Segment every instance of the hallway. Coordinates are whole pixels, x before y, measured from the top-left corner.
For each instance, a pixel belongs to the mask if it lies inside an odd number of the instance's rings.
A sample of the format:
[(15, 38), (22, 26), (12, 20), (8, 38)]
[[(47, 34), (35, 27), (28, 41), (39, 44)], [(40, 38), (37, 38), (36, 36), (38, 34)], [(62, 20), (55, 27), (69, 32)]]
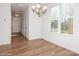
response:
[(41, 39), (30, 40), (30, 41), (24, 37), (20, 34), (16, 34), (18, 35), (12, 37), (12, 42), (11, 40), (12, 43), (11, 44), (1, 45), (0, 48), (0, 55), (7, 56), (8, 55), (17, 56), (15, 55), (22, 56), (60, 56), (58, 55), (65, 56), (74, 56), (79, 55), (79, 54), (77, 54), (73, 52), (61, 47), (49, 42), (45, 40)]

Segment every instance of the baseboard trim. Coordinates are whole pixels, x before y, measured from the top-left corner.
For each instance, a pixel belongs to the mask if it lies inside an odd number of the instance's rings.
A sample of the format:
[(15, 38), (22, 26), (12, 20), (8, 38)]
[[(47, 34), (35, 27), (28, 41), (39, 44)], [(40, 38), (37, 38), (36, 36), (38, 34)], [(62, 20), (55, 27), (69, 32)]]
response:
[(45, 40), (51, 43), (61, 47), (71, 51), (75, 53), (79, 54), (79, 51), (75, 50), (76, 49), (71, 49), (67, 47), (63, 46), (65, 45), (57, 44), (57, 43), (50, 40), (44, 39)]

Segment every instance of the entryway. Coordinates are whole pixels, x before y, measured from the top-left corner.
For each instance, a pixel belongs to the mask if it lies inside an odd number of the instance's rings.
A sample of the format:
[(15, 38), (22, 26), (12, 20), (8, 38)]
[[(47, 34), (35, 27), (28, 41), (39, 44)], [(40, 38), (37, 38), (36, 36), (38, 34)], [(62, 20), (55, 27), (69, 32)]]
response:
[[(22, 6), (18, 6), (20, 5), (17, 3), (15, 4), (11, 4), (11, 42), (20, 41), (24, 40), (23, 39), (27, 40), (26, 37), (26, 24), (27, 26), (26, 21), (25, 23), (23, 16), (24, 18), (24, 9), (23, 11), (24, 8), (21, 9)], [(23, 38), (22, 39), (22, 37), (23, 37)]]

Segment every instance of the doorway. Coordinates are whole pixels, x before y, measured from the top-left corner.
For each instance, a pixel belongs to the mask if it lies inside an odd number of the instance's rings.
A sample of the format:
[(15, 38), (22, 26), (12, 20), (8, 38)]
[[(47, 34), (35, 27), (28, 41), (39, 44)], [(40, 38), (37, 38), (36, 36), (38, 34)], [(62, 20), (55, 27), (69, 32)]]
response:
[[(24, 15), (24, 12), (23, 9), (20, 8), (20, 7), (18, 7), (18, 3), (15, 3), (15, 4), (11, 4), (11, 42), (15, 42), (15, 41), (22, 41), (22, 40), (26, 40), (27, 38), (26, 38), (26, 35), (24, 35), (24, 32), (26, 32), (26, 26), (25, 26), (26, 24), (25, 24), (24, 18), (23, 18), (24, 17), (23, 15)], [(18, 7), (18, 8), (17, 8)], [(20, 39), (21, 38), (21, 39)]]

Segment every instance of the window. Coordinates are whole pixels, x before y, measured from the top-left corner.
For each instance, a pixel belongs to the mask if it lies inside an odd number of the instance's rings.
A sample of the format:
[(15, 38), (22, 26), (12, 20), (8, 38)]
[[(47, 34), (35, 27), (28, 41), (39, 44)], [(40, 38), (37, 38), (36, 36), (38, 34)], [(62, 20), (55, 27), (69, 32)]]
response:
[[(51, 31), (56, 31), (57, 33), (59, 29), (60, 31), (60, 33), (65, 33), (72, 34), (73, 32), (73, 8), (72, 4), (62, 4), (60, 5), (55, 7), (51, 9)], [(59, 23), (61, 24), (58, 24)], [(59, 25), (59, 26), (58, 27), (58, 25)], [(61, 27), (61, 28), (60, 29), (60, 27)]]
[(58, 29), (58, 25), (59, 13), (59, 6), (52, 8), (51, 13), (51, 19), (50, 17), (51, 21), (51, 31), (56, 31), (57, 33)]

